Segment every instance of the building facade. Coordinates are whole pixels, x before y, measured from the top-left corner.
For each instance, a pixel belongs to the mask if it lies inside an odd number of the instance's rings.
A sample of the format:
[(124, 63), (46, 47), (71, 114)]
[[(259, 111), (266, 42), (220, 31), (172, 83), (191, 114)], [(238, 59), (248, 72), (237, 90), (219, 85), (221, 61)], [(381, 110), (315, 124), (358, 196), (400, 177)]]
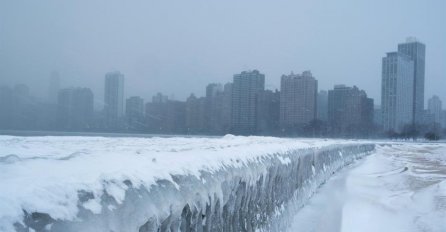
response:
[(328, 92), (324, 90), (320, 90), (317, 97), (317, 119), (322, 121), (327, 122), (328, 120)]
[(317, 96), (318, 82), (312, 75), (310, 71), (305, 71), (300, 75), (296, 75), (292, 73), (289, 75), (283, 75), (281, 78), (280, 103), (280, 126), (283, 131), (299, 128), (315, 120), (317, 116)]
[(442, 118), (442, 102), (438, 96), (436, 95), (435, 95), (429, 99), (428, 102), (428, 112), (431, 116), (432, 114), (433, 120), (436, 124), (437, 123), (441, 124)]
[(58, 107), (57, 113), (58, 117), (58, 128), (65, 130), (73, 130), (77, 131), (89, 129), (92, 127), (94, 116), (94, 111), (93, 106), (94, 98), (93, 94), (91, 90), (87, 88), (67, 88), (59, 91), (58, 95), (58, 99), (57, 103)]
[(398, 44), (398, 52), (407, 56), (413, 61), (414, 70), (412, 75), (413, 77), (413, 86), (412, 90), (413, 100), (413, 124), (418, 123), (418, 124), (422, 122), (424, 108), (424, 104), (425, 74), (425, 54), (426, 48), (424, 44), (418, 41), (414, 38), (408, 38), (405, 43)]
[(237, 134), (255, 134), (257, 127), (257, 101), (259, 94), (264, 90), (265, 84), (265, 75), (256, 70), (252, 71), (244, 71), (239, 74), (235, 74), (233, 77), (232, 93), (231, 120), (231, 132)]
[(333, 90), (328, 90), (328, 119), (330, 130), (333, 135), (350, 136), (362, 136), (370, 134), (371, 130), (373, 127), (373, 114), (374, 112), (373, 99), (368, 98), (364, 90), (359, 90), (356, 86), (350, 87), (343, 85), (336, 85)]
[(382, 75), (381, 98), (381, 102), (382, 122), (384, 131), (388, 131), (401, 132), (405, 126), (411, 125), (413, 124), (414, 110), (414, 99), (413, 95), (414, 81), (414, 61), (408, 56), (402, 53), (396, 52), (390, 52), (382, 60)]
[(144, 99), (138, 96), (133, 96), (131, 97), (126, 99), (126, 105), (125, 103), (126, 113), (127, 125), (129, 129), (138, 130), (144, 128)]
[(124, 75), (119, 72), (111, 72), (106, 74), (105, 78), (104, 101), (104, 114), (107, 128), (111, 129), (115, 129), (120, 127), (121, 120), (124, 115)]

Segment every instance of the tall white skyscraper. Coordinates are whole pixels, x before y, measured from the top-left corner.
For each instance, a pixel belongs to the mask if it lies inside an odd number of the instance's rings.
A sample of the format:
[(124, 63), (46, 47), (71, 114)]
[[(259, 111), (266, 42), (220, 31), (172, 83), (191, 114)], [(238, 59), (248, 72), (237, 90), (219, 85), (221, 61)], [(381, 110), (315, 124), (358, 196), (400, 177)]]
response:
[(118, 126), (119, 120), (123, 117), (124, 113), (124, 75), (117, 71), (115, 72), (110, 72), (105, 75), (105, 82), (104, 111), (105, 115), (106, 123), (109, 128), (114, 128)]
[(424, 99), (425, 77), (425, 51), (426, 49), (424, 44), (420, 42), (415, 38), (408, 38), (405, 43), (398, 44), (398, 52), (407, 55), (414, 63), (414, 70), (413, 74), (414, 84), (412, 91), (414, 100), (413, 105), (413, 117), (414, 123), (421, 123), (423, 119), (424, 109)]
[(382, 86), (381, 101), (383, 126), (385, 131), (392, 131), (399, 132), (406, 126), (413, 124), (413, 111), (414, 99), (413, 95), (414, 81), (413, 75), (414, 71), (414, 61), (408, 56), (402, 53), (396, 52), (390, 52), (382, 59)]

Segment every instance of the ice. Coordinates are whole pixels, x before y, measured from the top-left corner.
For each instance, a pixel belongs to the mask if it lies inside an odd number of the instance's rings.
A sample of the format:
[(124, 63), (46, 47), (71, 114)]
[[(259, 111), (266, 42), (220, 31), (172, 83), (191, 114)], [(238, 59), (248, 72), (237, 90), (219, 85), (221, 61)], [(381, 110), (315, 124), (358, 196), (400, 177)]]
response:
[[(308, 139), (292, 139), (265, 137), (242, 137), (229, 135), (222, 138), (113, 138), (91, 137), (26, 137), (0, 136), (0, 231), (18, 231), (30, 229), (42, 231), (155, 231), (160, 228), (201, 227), (205, 231), (228, 226), (234, 229), (248, 227), (255, 230), (280, 228), (286, 224), (282, 219), (301, 206), (317, 187), (337, 170), (373, 149), (372, 143), (360, 141)], [(228, 221), (243, 216), (249, 221)]]
[(313, 198), (296, 214), (293, 224), (289, 231), (327, 232), (374, 231), (424, 231), (435, 232), (446, 231), (446, 193), (444, 189), (446, 185), (446, 144), (420, 143), (386, 143), (376, 147), (376, 151), (369, 156), (336, 174), (316, 192)]

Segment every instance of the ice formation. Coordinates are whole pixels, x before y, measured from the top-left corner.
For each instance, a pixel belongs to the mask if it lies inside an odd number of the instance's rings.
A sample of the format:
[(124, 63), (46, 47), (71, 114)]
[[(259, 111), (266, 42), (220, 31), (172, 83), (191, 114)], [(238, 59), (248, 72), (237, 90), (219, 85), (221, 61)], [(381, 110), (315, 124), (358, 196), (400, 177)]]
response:
[(0, 136), (0, 231), (138, 231), (142, 232), (157, 231), (283, 231), (289, 224), (291, 216), (303, 205), (319, 186), (323, 183), (337, 170), (374, 150), (373, 143), (342, 140), (296, 139), (226, 136), (222, 138), (115, 138), (89, 137), (24, 137)]

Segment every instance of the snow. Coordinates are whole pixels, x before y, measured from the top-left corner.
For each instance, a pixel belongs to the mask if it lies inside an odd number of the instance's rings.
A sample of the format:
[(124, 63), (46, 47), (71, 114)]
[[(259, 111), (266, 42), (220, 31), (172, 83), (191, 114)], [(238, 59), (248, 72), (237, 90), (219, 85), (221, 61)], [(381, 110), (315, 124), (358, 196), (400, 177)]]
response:
[[(266, 137), (249, 137), (227, 136), (220, 138), (115, 138), (93, 137), (28, 137), (0, 136), (0, 231), (13, 231), (12, 224), (23, 219), (25, 212), (44, 212), (57, 220), (76, 220), (79, 210), (78, 204), (80, 191), (91, 193), (92, 197), (84, 202), (82, 206), (95, 214), (101, 213), (101, 197), (105, 192), (119, 204), (124, 200), (128, 186), (125, 181), (129, 179), (134, 187), (145, 186), (148, 190), (159, 180), (169, 180), (175, 185), (171, 175), (177, 174), (199, 176), (201, 170), (215, 172), (226, 166), (241, 167), (251, 161), (259, 161), (274, 154), (283, 154), (297, 149), (318, 148), (334, 145), (358, 144), (358, 141), (310, 139), (290, 139)], [(283, 165), (291, 162), (289, 158), (279, 158)], [(115, 206), (109, 204), (108, 209), (113, 210)]]
[(296, 215), (292, 226), (289, 231), (327, 232), (374, 231), (410, 232), (415, 231), (437, 232), (446, 231), (446, 144), (410, 143), (394, 144), (388, 143), (376, 148), (376, 152), (336, 174), (320, 188), (309, 202)]

